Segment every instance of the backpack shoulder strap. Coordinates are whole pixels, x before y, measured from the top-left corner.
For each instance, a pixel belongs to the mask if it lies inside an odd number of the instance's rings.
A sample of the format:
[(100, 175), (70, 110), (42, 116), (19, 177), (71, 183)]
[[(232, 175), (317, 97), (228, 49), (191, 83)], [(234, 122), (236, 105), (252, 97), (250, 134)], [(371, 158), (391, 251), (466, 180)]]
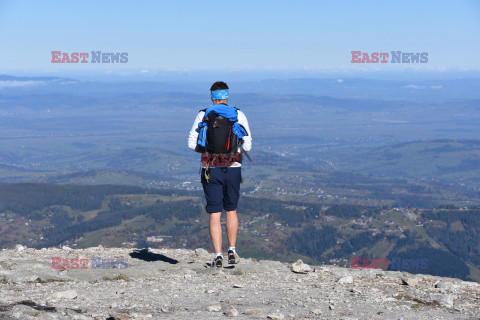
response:
[(205, 119), (205, 114), (207, 109), (206, 108), (204, 109), (199, 110), (199, 113), (204, 112), (204, 115), (202, 121), (206, 120)]
[[(236, 109), (237, 112), (241, 110), (240, 109), (236, 107), (234, 107), (232, 108)], [(238, 118), (237, 117), (237, 121), (234, 122), (238, 122)]]
[[(200, 110), (198, 111), (200, 112), (206, 112), (207, 108), (205, 108)], [(232, 107), (234, 108), (238, 111), (240, 111), (240, 109), (236, 107)]]

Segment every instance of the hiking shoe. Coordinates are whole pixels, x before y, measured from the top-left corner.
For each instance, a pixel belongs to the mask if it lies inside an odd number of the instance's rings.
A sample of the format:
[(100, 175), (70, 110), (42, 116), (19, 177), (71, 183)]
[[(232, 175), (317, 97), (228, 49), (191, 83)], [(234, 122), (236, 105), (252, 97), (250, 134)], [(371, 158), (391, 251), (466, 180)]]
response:
[(239, 261), (239, 256), (233, 250), (229, 250), (228, 253), (228, 263), (231, 264), (237, 264)]
[(218, 256), (213, 260), (212, 267), (222, 268), (223, 266), (223, 258), (222, 256)]

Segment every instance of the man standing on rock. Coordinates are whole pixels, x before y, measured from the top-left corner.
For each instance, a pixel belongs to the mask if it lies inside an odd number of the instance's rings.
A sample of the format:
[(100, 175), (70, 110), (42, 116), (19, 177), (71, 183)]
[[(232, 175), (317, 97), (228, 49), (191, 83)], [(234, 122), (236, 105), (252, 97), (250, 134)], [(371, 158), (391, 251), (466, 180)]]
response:
[(226, 226), (229, 245), (228, 254), (228, 263), (233, 264), (238, 263), (239, 258), (235, 250), (235, 246), (238, 229), (237, 205), (240, 195), (242, 153), (250, 152), (252, 140), (246, 116), (242, 111), (227, 104), (229, 96), (229, 89), (226, 83), (218, 81), (214, 83), (210, 88), (213, 105), (199, 112), (190, 131), (188, 141), (188, 147), (197, 152), (202, 153), (201, 160), (202, 165), (201, 180), (206, 200), (206, 210), (210, 217), (209, 227), (211, 239), (215, 252), (215, 256), (212, 266), (217, 267), (223, 267), (221, 216), (222, 209), (226, 211)]

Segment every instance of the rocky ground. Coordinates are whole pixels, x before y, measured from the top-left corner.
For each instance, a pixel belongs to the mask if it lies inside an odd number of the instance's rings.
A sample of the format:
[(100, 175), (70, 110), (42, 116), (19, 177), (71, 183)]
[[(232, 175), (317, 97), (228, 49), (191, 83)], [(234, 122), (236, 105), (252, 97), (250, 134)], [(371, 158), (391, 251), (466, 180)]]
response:
[[(243, 319), (480, 319), (480, 284), (455, 279), (370, 269), (356, 270), (331, 266), (309, 266), (301, 263), (289, 264), (273, 261), (242, 259), (239, 264), (219, 270), (208, 266), (213, 256), (203, 249), (192, 250), (180, 249), (155, 249), (141, 251), (133, 249), (95, 247), (86, 249), (52, 248), (37, 250), (18, 246), (14, 249), (0, 251), (0, 319), (204, 319), (234, 317)], [(89, 259), (88, 264), (84, 260), (83, 265), (71, 259)], [(54, 264), (61, 269), (52, 269), (52, 257)]]

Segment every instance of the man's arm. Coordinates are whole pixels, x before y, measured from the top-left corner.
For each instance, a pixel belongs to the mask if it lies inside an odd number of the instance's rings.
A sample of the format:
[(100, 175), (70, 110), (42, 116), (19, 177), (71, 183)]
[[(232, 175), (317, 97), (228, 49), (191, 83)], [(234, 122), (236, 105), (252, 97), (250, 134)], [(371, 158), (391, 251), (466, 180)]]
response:
[(248, 135), (243, 137), (242, 139), (243, 141), (243, 145), (242, 143), (243, 149), (247, 152), (251, 150), (252, 142), (252, 138), (251, 133), (247, 119), (245, 115), (242, 111), (238, 111), (238, 123), (243, 126), (246, 130)]
[(188, 146), (191, 150), (196, 151), (198, 136), (199, 134), (198, 125), (202, 120), (205, 113), (205, 112), (201, 111), (203, 112), (199, 112), (190, 131), (188, 139)]

